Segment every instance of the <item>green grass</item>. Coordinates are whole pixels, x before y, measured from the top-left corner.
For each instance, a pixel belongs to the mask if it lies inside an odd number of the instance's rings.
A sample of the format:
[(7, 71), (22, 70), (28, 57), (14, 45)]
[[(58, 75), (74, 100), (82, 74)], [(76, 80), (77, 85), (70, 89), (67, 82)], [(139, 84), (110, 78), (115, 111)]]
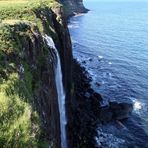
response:
[[(0, 0), (0, 12), (1, 16), (0, 17), (3, 19), (7, 18), (11, 18), (11, 16), (21, 18), (23, 19), (24, 18), (20, 15), (23, 15), (24, 12), (30, 14), (30, 12), (37, 8), (45, 7), (54, 8), (62, 6), (57, 2), (55, 1), (57, 0), (15, 0), (9, 1), (11, 0), (6, 1), (2, 0), (1, 2)], [(11, 14), (8, 14), (8, 12), (11, 12)]]
[[(0, 147), (5, 147), (9, 148), (14, 147), (37, 147), (38, 144), (36, 138), (39, 136), (40, 132), (39, 122), (39, 118), (37, 114), (32, 108), (29, 103), (25, 101), (29, 98), (25, 98), (25, 95), (20, 96), (19, 92), (20, 87), (26, 87), (20, 80), (18, 74), (16, 73), (11, 73), (7, 79), (2, 81), (4, 82), (0, 84)], [(24, 89), (23, 88), (24, 94), (26, 93), (27, 89), (28, 88)], [(32, 118), (36, 118), (36, 120), (32, 121)]]
[[(41, 120), (38, 113), (35, 109), (33, 97), (34, 91), (40, 86), (36, 86), (40, 83), (39, 77), (35, 82), (34, 87), (33, 86), (33, 78), (40, 73), (40, 66), (36, 71), (32, 71), (29, 57), (26, 56), (28, 51), (24, 51), (24, 47), (27, 50), (27, 46), (33, 37), (32, 30), (38, 27), (33, 24), (24, 22), (17, 22), (9, 24), (4, 24), (0, 26), (0, 45), (1, 43), (0, 50), (0, 148), (17, 148), (15, 147), (23, 148), (31, 148), (31, 147), (35, 148), (39, 147), (40, 148), (48, 148), (48, 142), (44, 138), (40, 138), (42, 135)], [(23, 75), (21, 77), (19, 70), (20, 65), (22, 65), (24, 69)], [(40, 58), (40, 55), (49, 55), (42, 53), (38, 53), (39, 55), (35, 58)], [(41, 46), (40, 50), (44, 50), (47, 52), (44, 46)], [(34, 53), (36, 51), (35, 47), (31, 49)], [(46, 60), (46, 56), (42, 61)], [(43, 63), (37, 63), (40, 65)], [(42, 39), (40, 42), (43, 43)]]
[(55, 0), (28, 0), (30, 1), (21, 0), (3, 1), (5, 0), (1, 1), (0, 2), (0, 22), (3, 23), (8, 23), (13, 21), (14, 22), (19, 20), (24, 21), (29, 21), (33, 23), (37, 24), (40, 30), (43, 31), (43, 28), (41, 20), (43, 16), (37, 17), (37, 12), (40, 11), (46, 11), (47, 9), (54, 8), (58, 8), (62, 6)]
[[(41, 53), (36, 57), (38, 69), (38, 71), (32, 71), (32, 69), (28, 59), (26, 59), (26, 55), (24, 55), (23, 50), (29, 43), (33, 38), (33, 32), (39, 31), (40, 35), (45, 33), (55, 37), (56, 35), (55, 31), (49, 16), (49, 8), (58, 8), (62, 6), (54, 0), (4, 0), (0, 0), (0, 64), (0, 148), (7, 148), (44, 148), (48, 147), (48, 143), (42, 136), (41, 120), (37, 111), (35, 110), (33, 102), (33, 96), (35, 92), (39, 87), (40, 81), (33, 82), (34, 77), (37, 77), (39, 80), (39, 72), (44, 64), (46, 59), (49, 54), (42, 40), (41, 43)], [(21, 78), (19, 71), (19, 66), (21, 63), (24, 68), (23, 78)], [(35, 52), (37, 52), (35, 48), (31, 49)], [(56, 18), (60, 20), (59, 16)]]

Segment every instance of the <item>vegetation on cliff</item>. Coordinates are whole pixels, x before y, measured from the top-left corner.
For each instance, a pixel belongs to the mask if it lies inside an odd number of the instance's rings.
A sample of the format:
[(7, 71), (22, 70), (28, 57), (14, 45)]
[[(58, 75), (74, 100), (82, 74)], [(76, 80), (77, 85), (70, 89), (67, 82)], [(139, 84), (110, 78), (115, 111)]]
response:
[[(45, 83), (42, 77), (44, 71), (47, 71), (48, 74), (52, 67), (47, 67), (44, 65), (48, 65), (49, 59), (50, 58), (50, 62), (54, 62), (52, 58), (51, 51), (43, 39), (42, 35), (45, 33), (52, 36), (53, 38), (57, 40), (57, 35), (53, 25), (52, 14), (53, 13), (51, 9), (58, 9), (62, 6), (54, 0), (43, 0), (45, 1), (37, 0), (28, 1), (26, 0), (22, 0), (4, 1), (0, 1), (0, 45), (0, 147), (20, 147), (49, 147), (49, 138), (46, 132), (46, 128), (42, 120), (40, 116), (43, 116), (42, 110), (39, 104), (41, 96), (39, 98), (39, 93), (44, 87)], [(60, 15), (56, 17), (60, 24)], [(52, 145), (51, 141), (50, 145)]]
[[(84, 11), (83, 4), (81, 8), (78, 5), (78, 1), (68, 0), (68, 2), (61, 0), (0, 0), (0, 74), (0, 147), (6, 147), (8, 148), (17, 147), (21, 148), (26, 147), (44, 147), (56, 147), (60, 148), (60, 133), (59, 116), (58, 105), (56, 97), (57, 95), (55, 81), (54, 65), (56, 62), (55, 56), (53, 50), (49, 48), (44, 40), (43, 35), (46, 34), (52, 37), (56, 45), (60, 55), (63, 75), (63, 79), (66, 95), (67, 118), (70, 118), (71, 114), (71, 107), (72, 103), (71, 96), (71, 65), (72, 59), (71, 42), (66, 22), (64, 21), (64, 17), (80, 12)], [(68, 4), (72, 1), (73, 7)], [(64, 4), (64, 12), (61, 3)], [(69, 134), (72, 131), (68, 130)]]
[[(30, 1), (26, 0), (15, 0), (11, 1), (0, 1), (0, 22), (4, 24), (9, 24), (14, 23), (20, 21), (29, 21), (37, 25), (39, 29), (41, 32), (45, 31), (44, 24), (45, 26), (44, 22), (48, 23), (46, 29), (47, 27), (50, 28), (54, 33), (54, 29), (52, 27), (52, 21), (46, 16), (50, 15), (50, 16), (52, 15), (49, 10), (59, 8), (61, 7), (61, 4), (60, 4), (54, 0), (34, 0)], [(47, 30), (46, 33), (48, 33)]]
[[(34, 38), (31, 30), (31, 26), (24, 23), (18, 23), (20, 24), (9, 25), (5, 25), (0, 27), (0, 45), (1, 43), (0, 52), (0, 122), (0, 147), (35, 147), (38, 145), (44, 145), (44, 140), (40, 141), (42, 133), (41, 128), (41, 122), (38, 114), (35, 107), (33, 98), (35, 93), (38, 89), (40, 81), (35, 79), (35, 77), (39, 77), (38, 74), (40, 72), (40, 68), (44, 62), (42, 56), (47, 54), (47, 50), (44, 46), (42, 47), (45, 53), (40, 53), (37, 57), (40, 62), (36, 63), (37, 69), (33, 69), (31, 62), (31, 54), (26, 52), (34, 52), (32, 39)], [(32, 44), (32, 51), (26, 51), (30, 49), (29, 48), (29, 44)]]

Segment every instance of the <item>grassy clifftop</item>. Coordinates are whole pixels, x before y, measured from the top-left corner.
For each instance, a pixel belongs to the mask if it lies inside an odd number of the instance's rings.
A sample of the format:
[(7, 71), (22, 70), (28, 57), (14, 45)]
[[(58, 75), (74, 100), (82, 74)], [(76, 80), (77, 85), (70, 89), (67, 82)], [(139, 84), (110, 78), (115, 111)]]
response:
[[(43, 27), (42, 20), (40, 20), (45, 18), (44, 13), (48, 13), (47, 12), (46, 10), (52, 8), (52, 9), (59, 8), (62, 6), (55, 0), (10, 0), (12, 1), (8, 0), (9, 1), (5, 0), (6, 1), (2, 0), (2, 1), (0, 0), (0, 22), (3, 23), (9, 23), (21, 20), (26, 21), (31, 21), (33, 23), (37, 24), (38, 28), (39, 26), (40, 31), (43, 31)], [(37, 13), (40, 12), (41, 12), (40, 16), (38, 15), (37, 17)]]
[[(9, 148), (17, 147), (22, 148), (41, 147), (45, 148), (49, 146), (49, 140), (43, 131), (42, 122), (35, 103), (37, 96), (38, 92), (42, 89), (41, 86), (44, 85), (41, 79), (42, 73), (41, 71), (45, 71), (49, 72), (51, 69), (45, 67), (49, 61), (48, 62), (49, 57), (48, 56), (52, 57), (50, 51), (42, 37), (45, 33), (51, 36), (55, 39), (57, 38), (57, 34), (53, 26), (52, 13), (51, 9), (61, 9), (61, 4), (54, 0), (10, 0), (5, 0), (0, 1), (0, 66), (0, 147)], [(56, 17), (60, 24), (61, 20), (60, 15)]]

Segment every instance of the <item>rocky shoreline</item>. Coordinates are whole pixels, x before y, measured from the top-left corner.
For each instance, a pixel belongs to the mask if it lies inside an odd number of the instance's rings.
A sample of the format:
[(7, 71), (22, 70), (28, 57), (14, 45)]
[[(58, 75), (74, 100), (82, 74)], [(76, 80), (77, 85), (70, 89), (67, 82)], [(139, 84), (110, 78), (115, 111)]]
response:
[[(72, 85), (73, 95), (72, 100), (71, 107), (67, 106), (71, 109), (68, 109), (68, 114), (71, 116), (68, 116), (68, 123), (67, 127), (68, 135), (67, 134), (69, 148), (95, 148), (107, 146), (107, 147), (111, 147), (111, 145), (114, 147), (118, 147), (118, 145), (120, 145), (124, 143), (123, 139), (119, 139), (114, 136), (113, 135), (104, 133), (98, 125), (101, 125), (105, 123), (113, 122), (115, 121), (117, 125), (121, 128), (125, 128), (119, 120), (121, 120), (127, 118), (132, 111), (133, 105), (130, 101), (124, 102), (116, 102), (118, 101), (113, 102), (109, 102), (108, 105), (102, 106), (103, 102), (103, 99), (101, 95), (91, 88), (91, 83), (92, 79), (89, 74), (83, 66), (82, 67), (83, 63), (81, 65), (76, 59), (72, 59), (72, 78), (73, 82)], [(84, 5), (82, 5), (81, 9), (77, 9), (71, 8), (71, 11), (69, 11), (67, 17), (67, 22), (73, 16), (82, 13), (87, 13), (89, 10), (84, 7)], [(99, 86), (100, 84), (96, 82)]]
[[(73, 78), (75, 91), (73, 101), (74, 102), (72, 111), (73, 113), (73, 117), (71, 126), (69, 126), (71, 133), (70, 138), (71, 136), (72, 141), (70, 141), (71, 145), (72, 148), (77, 147), (83, 147), (88, 148), (101, 147), (101, 142), (103, 146), (104, 145), (108, 145), (108, 147), (111, 143), (109, 142), (108, 144), (105, 140), (107, 136), (112, 141), (114, 140), (113, 146), (118, 146), (118, 144), (124, 143), (124, 140), (120, 139), (117, 138), (112, 135), (103, 133), (98, 127), (98, 125), (101, 125), (105, 123), (114, 122), (121, 128), (125, 128), (124, 127), (120, 121), (127, 118), (132, 111), (133, 107), (133, 104), (128, 102), (109, 102), (109, 105), (105, 106), (101, 106), (103, 99), (100, 94), (96, 93), (91, 87), (90, 82), (91, 82), (91, 78), (85, 68), (81, 65), (75, 60), (73, 60)], [(98, 132), (104, 137), (100, 141), (100, 136)]]
[(75, 60), (73, 60), (73, 75), (74, 87), (75, 91), (73, 99), (74, 105), (73, 103), (72, 111), (73, 117), (70, 125), (69, 128), (71, 131), (70, 139), (71, 139), (70, 143), (72, 148), (77, 147), (82, 147), (89, 148), (94, 147), (95, 142), (94, 138), (96, 135), (97, 134), (95, 130), (99, 121), (97, 117), (97, 115), (99, 112), (99, 101), (102, 99), (100, 95), (94, 92), (91, 88), (90, 83), (91, 79), (88, 74), (84, 67), (80, 66), (80, 64)]

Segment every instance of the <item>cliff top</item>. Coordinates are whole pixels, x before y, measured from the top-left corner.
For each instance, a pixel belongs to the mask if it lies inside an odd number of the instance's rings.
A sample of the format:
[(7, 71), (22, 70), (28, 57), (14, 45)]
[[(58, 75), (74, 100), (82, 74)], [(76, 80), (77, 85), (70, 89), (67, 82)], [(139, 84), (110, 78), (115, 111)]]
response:
[[(0, 22), (2, 22), (4, 20), (13, 20), (14, 23), (14, 20), (26, 20), (31, 21), (35, 23), (38, 23), (38, 20), (36, 18), (34, 13), (38, 10), (40, 10), (44, 8), (48, 9), (53, 8), (58, 8), (62, 5), (55, 0), (23, 0), (11, 0), (13, 1), (7, 0), (0, 0)], [(8, 23), (13, 21), (7, 21), (7, 24)], [(6, 23), (6, 21), (4, 21), (5, 23)]]
[[(57, 8), (57, 9), (61, 8), (62, 5), (58, 2), (55, 0), (15, 0), (0, 0), (0, 28), (6, 24), (12, 25), (20, 23), (24, 23), (28, 24), (29, 21), (29, 24), (33, 24), (37, 26), (40, 32), (43, 32), (47, 34), (54, 35), (55, 33), (53, 28), (52, 27), (52, 21), (50, 16), (52, 15), (50, 9), (52, 9), (52, 10)], [(60, 16), (57, 16), (57, 20), (58, 18), (60, 23)], [(46, 23), (46, 28), (45, 26)], [(49, 30), (46, 30), (47, 29)]]

